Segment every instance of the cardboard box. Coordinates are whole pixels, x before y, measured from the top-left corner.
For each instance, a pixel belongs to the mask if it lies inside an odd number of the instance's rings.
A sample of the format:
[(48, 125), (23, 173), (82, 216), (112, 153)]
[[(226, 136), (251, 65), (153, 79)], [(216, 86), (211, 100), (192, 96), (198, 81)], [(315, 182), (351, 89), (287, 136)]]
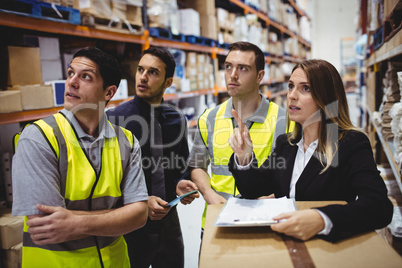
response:
[(192, 8), (198, 12), (199, 12), (200, 15), (215, 15), (215, 0), (185, 0), (185, 3), (187, 7)]
[(172, 84), (176, 89), (178, 92), (181, 91), (181, 80), (183, 80), (179, 77), (174, 76), (173, 78), (173, 82)]
[(40, 55), (40, 48), (22, 47), (18, 47), (8, 46), (8, 60), (9, 64), (8, 81), (8, 85), (12, 86), (17, 85), (38, 84), (42, 84), (42, 77)]
[(197, 77), (197, 73), (198, 73), (197, 69), (197, 65), (193, 66), (187, 66), (185, 70), (186, 76), (186, 78)]
[(74, 4), (78, 10), (79, 9), (81, 13), (85, 13), (90, 14), (98, 18), (109, 19), (113, 18), (112, 6), (112, 2), (108, 0), (75, 0), (78, 1), (74, 3)]
[(21, 95), (20, 91), (14, 90), (12, 91), (0, 91), (0, 113), (4, 113), (17, 112), (22, 111), (21, 96)]
[(24, 217), (22, 216), (11, 216), (11, 209), (1, 208), (0, 211), (0, 248), (5, 249), (9, 249), (18, 244), (22, 242), (23, 231)]
[(197, 53), (195, 52), (189, 52), (187, 53), (186, 62), (186, 66), (195, 66), (197, 63)]
[[(274, 267), (387, 267), (402, 267), (402, 258), (374, 231), (352, 237), (335, 243), (331, 243), (318, 238), (314, 238), (304, 242), (281, 235), (267, 227), (217, 227), (213, 224), (224, 204), (218, 205), (208, 205), (204, 235), (200, 255), (199, 268), (218, 267), (222, 268), (251, 267), (267, 267), (270, 263)], [(336, 204), (336, 202), (296, 202), (299, 210), (331, 204)], [(307, 263), (303, 253), (307, 253), (311, 259), (312, 263)]]
[(127, 5), (126, 16), (127, 19), (129, 23), (135, 25), (139, 26), (143, 26), (142, 15), (142, 7), (140, 7), (132, 5)]
[(47, 85), (26, 85), (22, 86), (16, 86), (8, 89), (13, 90), (19, 90), (21, 93), (21, 101), (23, 110), (42, 109), (46, 108), (50, 108), (54, 106), (53, 95), (53, 91), (51, 86)]
[(199, 53), (201, 54), (197, 54), (197, 64), (202, 64), (206, 63), (206, 56), (207, 55), (203, 54)]
[(217, 36), (218, 31), (217, 24), (217, 19), (215, 15), (200, 15), (200, 30), (201, 36), (215, 40), (217, 40), (218, 37)]
[(22, 242), (18, 244), (7, 250), (1, 250), (1, 264), (3, 268), (20, 268), (22, 265)]
[(148, 26), (151, 27), (155, 27), (166, 28), (170, 25), (169, 24), (168, 3), (164, 1), (152, 0), (147, 0), (147, 8)]
[(67, 80), (55, 80), (53, 81), (49, 81), (45, 82), (45, 85), (50, 85), (52, 89), (53, 98), (53, 102), (54, 106), (63, 106), (64, 104), (64, 99), (65, 85), (65, 81)]

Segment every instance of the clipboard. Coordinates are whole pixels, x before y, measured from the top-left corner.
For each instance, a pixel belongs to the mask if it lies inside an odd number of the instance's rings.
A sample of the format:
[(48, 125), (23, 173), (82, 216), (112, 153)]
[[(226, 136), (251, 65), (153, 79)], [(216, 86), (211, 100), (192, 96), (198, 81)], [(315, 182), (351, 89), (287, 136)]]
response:
[(179, 196), (170, 202), (168, 203), (170, 204), (166, 205), (172, 207), (178, 204), (182, 198), (183, 198), (190, 195), (195, 193), (199, 191), (197, 190), (193, 190), (193, 191), (186, 193), (180, 196)]
[(220, 227), (241, 227), (264, 226), (268, 226), (277, 223), (272, 218), (284, 212), (290, 212), (298, 210), (294, 199), (283, 198), (261, 199), (243, 199), (232, 197), (230, 197), (222, 209), (217, 218), (214, 225)]

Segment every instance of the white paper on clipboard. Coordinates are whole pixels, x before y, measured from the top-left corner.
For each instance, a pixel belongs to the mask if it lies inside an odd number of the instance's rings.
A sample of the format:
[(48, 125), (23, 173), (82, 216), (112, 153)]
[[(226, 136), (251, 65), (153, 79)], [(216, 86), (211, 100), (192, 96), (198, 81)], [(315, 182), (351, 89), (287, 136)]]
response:
[(233, 197), (230, 197), (222, 209), (215, 222), (215, 226), (224, 227), (237, 227), (260, 226), (268, 226), (277, 222), (271, 219), (282, 213), (295, 211), (297, 210), (295, 200), (286, 198), (252, 199), (241, 199)]

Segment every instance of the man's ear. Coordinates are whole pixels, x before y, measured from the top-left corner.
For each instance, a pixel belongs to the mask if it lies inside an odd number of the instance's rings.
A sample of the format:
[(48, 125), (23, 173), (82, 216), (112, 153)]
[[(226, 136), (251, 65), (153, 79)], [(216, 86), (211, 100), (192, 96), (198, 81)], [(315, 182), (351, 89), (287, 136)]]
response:
[(264, 76), (265, 72), (264, 70), (260, 70), (257, 75), (257, 80), (259, 85), (260, 84)]
[(104, 93), (105, 101), (110, 101), (116, 93), (117, 92), (117, 88), (116, 85), (112, 85), (110, 86), (109, 86), (105, 89)]
[(170, 77), (166, 79), (165, 84), (165, 89), (170, 87), (172, 85), (173, 81), (173, 77)]

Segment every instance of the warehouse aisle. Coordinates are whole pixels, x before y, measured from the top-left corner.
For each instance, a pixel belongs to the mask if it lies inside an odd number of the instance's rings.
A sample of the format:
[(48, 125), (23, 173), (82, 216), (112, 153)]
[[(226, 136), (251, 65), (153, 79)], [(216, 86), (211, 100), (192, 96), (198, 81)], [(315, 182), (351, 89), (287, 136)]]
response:
[(192, 204), (186, 206), (181, 204), (178, 205), (178, 211), (182, 230), (184, 242), (185, 250), (185, 268), (198, 268), (198, 263), (200, 246), (201, 238), (200, 240), (201, 226), (201, 220), (205, 202), (201, 195), (199, 199), (194, 200)]

